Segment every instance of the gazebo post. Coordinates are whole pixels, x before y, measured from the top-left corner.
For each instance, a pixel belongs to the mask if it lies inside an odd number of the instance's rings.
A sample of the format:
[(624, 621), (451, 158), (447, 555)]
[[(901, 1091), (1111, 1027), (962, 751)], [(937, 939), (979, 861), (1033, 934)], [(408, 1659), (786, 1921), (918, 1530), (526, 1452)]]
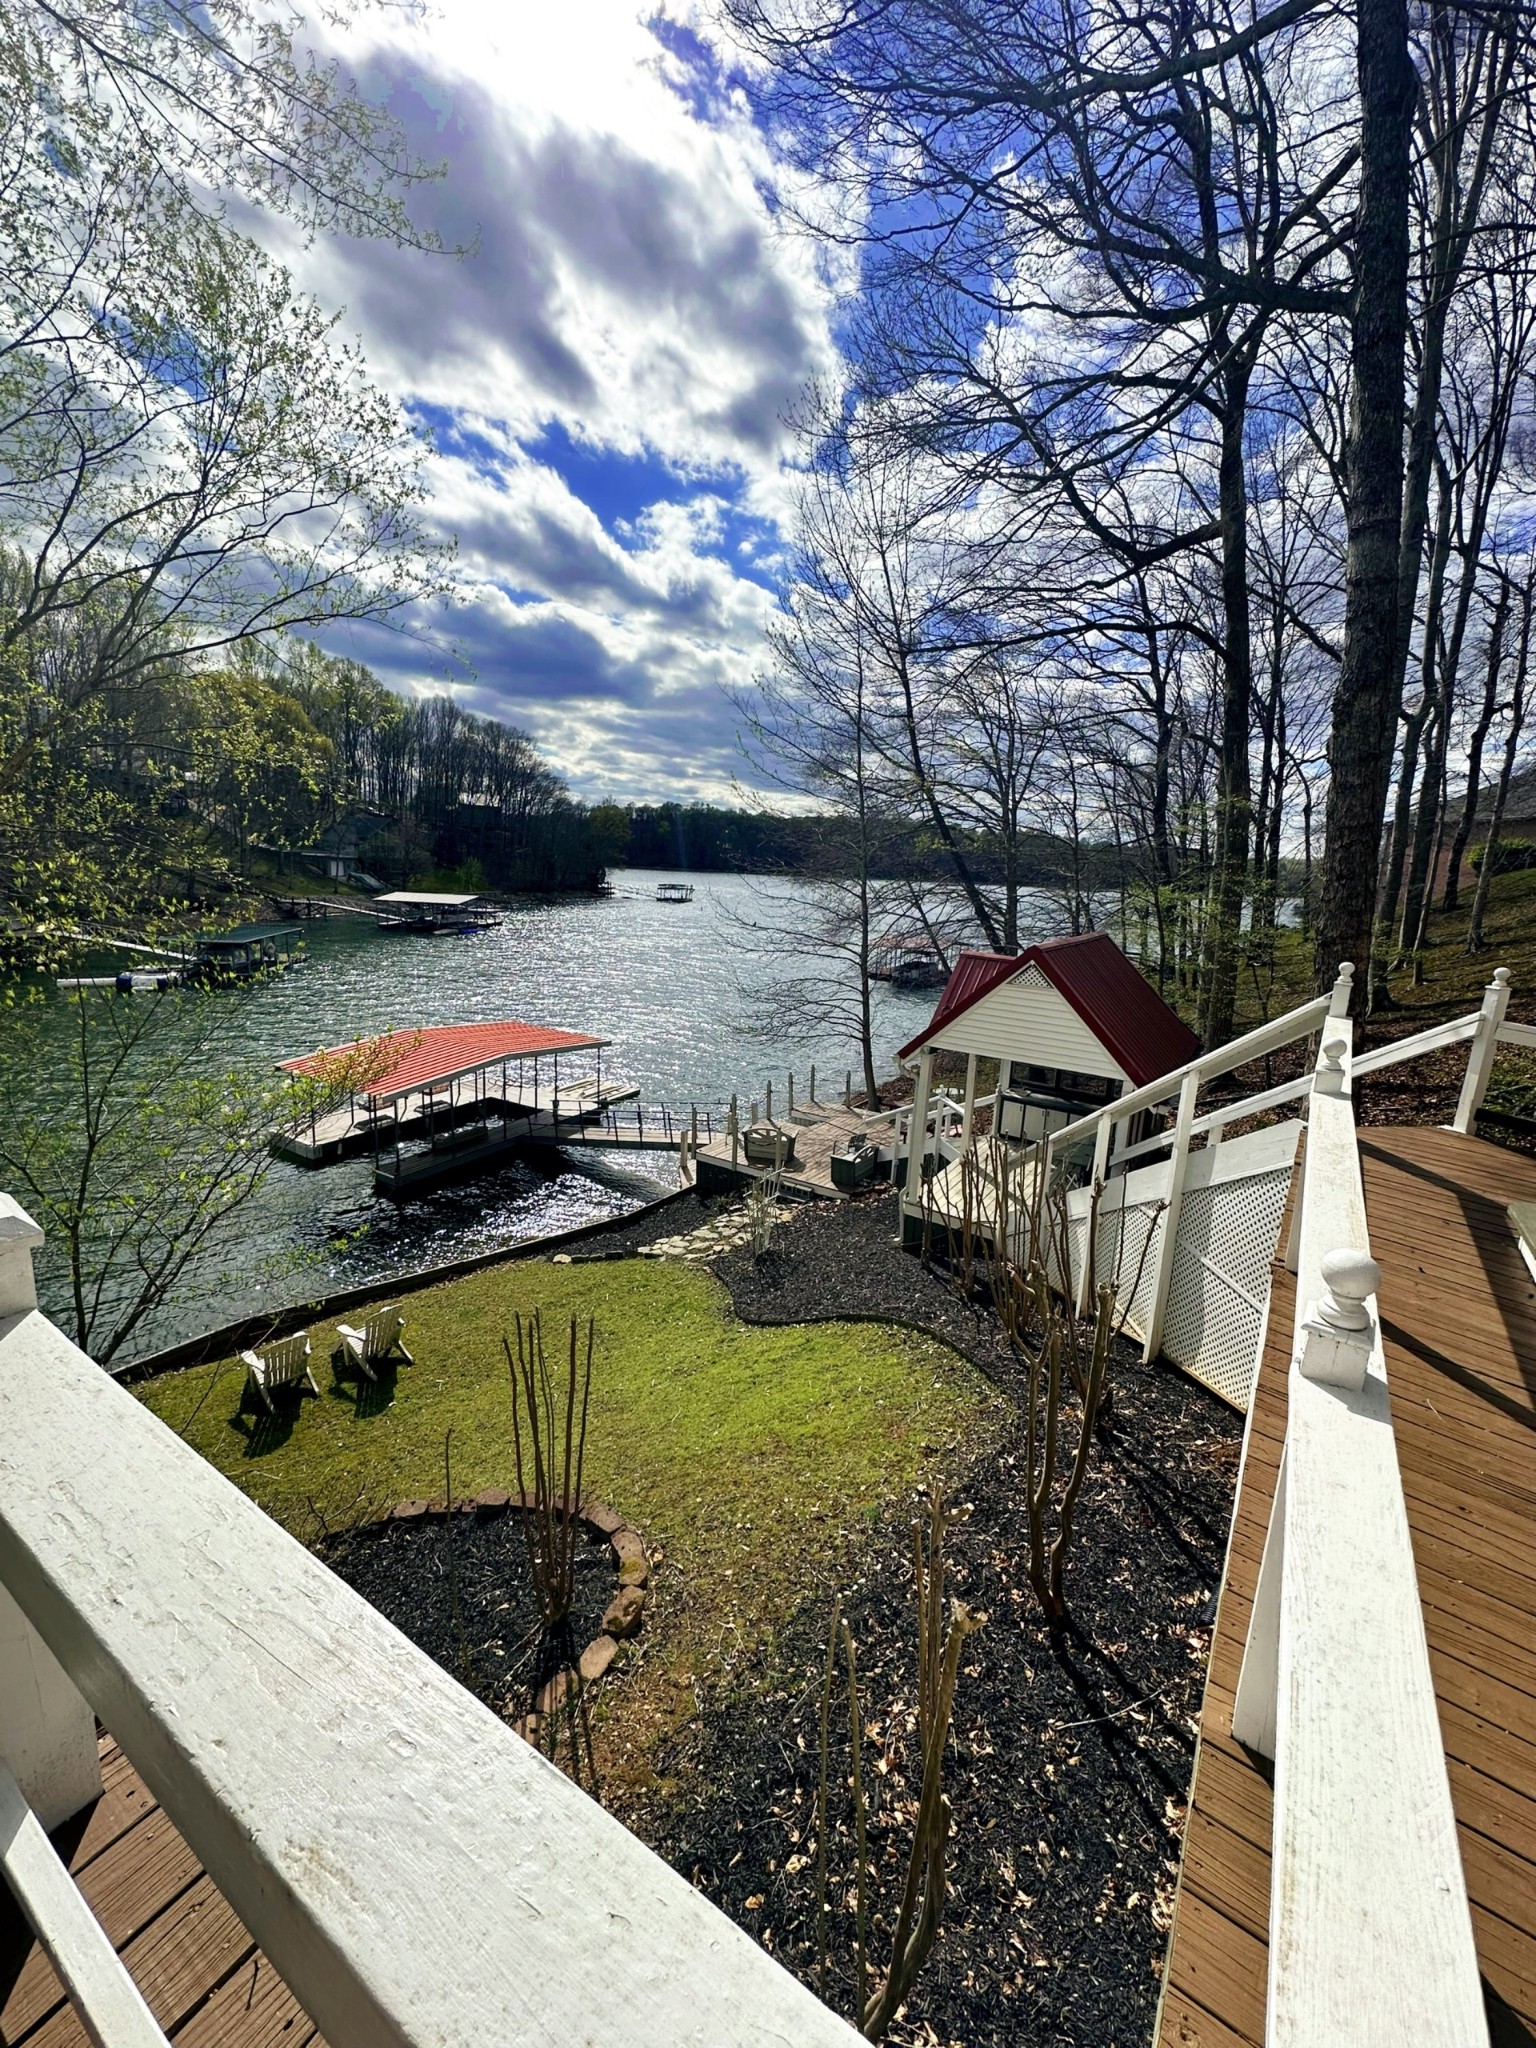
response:
[(931, 1088), (933, 1057), (932, 1048), (924, 1046), (919, 1054), (919, 1067), (908, 1131), (908, 1147), (906, 1185), (906, 1199), (914, 1204), (920, 1203), (923, 1181), (923, 1168), (926, 1149), (926, 1126)]
[(967, 1056), (964, 1102), (960, 1140), (962, 1148), (969, 1146), (971, 1140), (977, 1082), (978, 1054), (972, 1050)]

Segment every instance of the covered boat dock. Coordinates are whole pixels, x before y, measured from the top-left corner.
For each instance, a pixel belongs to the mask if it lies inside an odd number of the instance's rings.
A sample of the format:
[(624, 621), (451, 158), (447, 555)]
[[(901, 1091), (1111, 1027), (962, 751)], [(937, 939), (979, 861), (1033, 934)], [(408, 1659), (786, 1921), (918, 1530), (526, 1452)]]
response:
[(302, 942), (302, 931), (297, 923), (244, 924), (221, 934), (201, 935), (196, 939), (193, 959), (185, 970), (185, 978), (211, 981), (248, 979), (256, 975), (278, 971), (291, 965)]
[(511, 1020), (497, 1023), (430, 1026), (321, 1050), (281, 1062), (280, 1070), (315, 1081), (356, 1073), (343, 1105), (276, 1136), (273, 1149), (300, 1164), (319, 1166), (372, 1151), (376, 1189), (391, 1193), (491, 1162), (521, 1144), (554, 1144), (580, 1136), (614, 1104), (637, 1096), (633, 1085), (603, 1080), (601, 1055), (609, 1040)]
[(432, 936), (463, 934), (496, 928), (501, 923), (477, 892), (436, 893), (413, 891), (395, 891), (373, 897), (371, 906), (385, 914), (379, 920), (380, 931), (409, 935)]

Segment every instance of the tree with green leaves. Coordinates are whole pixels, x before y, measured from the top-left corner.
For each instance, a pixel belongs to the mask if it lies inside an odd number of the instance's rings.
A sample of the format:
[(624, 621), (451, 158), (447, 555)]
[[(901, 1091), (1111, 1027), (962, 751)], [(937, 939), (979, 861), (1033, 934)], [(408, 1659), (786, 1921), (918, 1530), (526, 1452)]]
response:
[(272, 1167), (271, 1137), (337, 1107), (379, 1072), (385, 1041), (369, 1040), (307, 1080), (231, 1068), (219, 1056), (233, 990), (119, 996), (111, 990), (83, 989), (66, 994), (39, 1035), (34, 1005), (18, 1005), (0, 1013), (0, 1183), (29, 1209), (46, 1234), (39, 1275), (45, 1300), (83, 1349), (105, 1366), (195, 1271), (213, 1292), (236, 1257), (250, 1271), (238, 1225)]

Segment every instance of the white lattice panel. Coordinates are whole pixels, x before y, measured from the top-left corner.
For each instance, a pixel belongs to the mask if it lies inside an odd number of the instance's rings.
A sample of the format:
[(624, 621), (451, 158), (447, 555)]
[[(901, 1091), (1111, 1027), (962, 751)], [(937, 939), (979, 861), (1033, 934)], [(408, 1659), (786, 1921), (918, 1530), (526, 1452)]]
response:
[(1241, 1410), (1247, 1411), (1260, 1333), (1267, 1307), (1269, 1276), (1290, 1177), (1289, 1166), (1184, 1191), (1162, 1340), (1165, 1355)]
[(1100, 1213), (1095, 1273), (1101, 1281), (1112, 1280), (1117, 1289), (1117, 1319), (1130, 1334), (1143, 1339), (1151, 1309), (1157, 1259), (1165, 1223), (1164, 1211), (1158, 1201)]

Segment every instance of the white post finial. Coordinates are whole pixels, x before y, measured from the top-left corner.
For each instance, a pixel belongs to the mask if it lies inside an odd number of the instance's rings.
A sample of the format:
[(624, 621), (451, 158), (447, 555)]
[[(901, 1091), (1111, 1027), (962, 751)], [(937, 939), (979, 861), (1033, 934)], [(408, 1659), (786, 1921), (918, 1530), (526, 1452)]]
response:
[(1494, 970), (1492, 986), (1497, 987), (1507, 987), (1510, 981), (1510, 970), (1503, 966)]
[(1380, 1285), (1380, 1267), (1367, 1251), (1345, 1246), (1325, 1255), (1319, 1263), (1324, 1290), (1321, 1298), (1310, 1303), (1303, 1323), (1299, 1367), (1306, 1378), (1352, 1390), (1362, 1387), (1375, 1337), (1375, 1325), (1367, 1304)]
[(1330, 1000), (1329, 1016), (1344, 1016), (1348, 1014), (1352, 995), (1354, 964), (1349, 961), (1340, 961)]
[(1343, 1094), (1345, 1081), (1344, 1060), (1350, 1048), (1348, 1042), (1343, 1037), (1333, 1037), (1324, 1042), (1314, 1078), (1314, 1090), (1321, 1094), (1338, 1095)]
[(32, 1253), (44, 1243), (44, 1232), (9, 1194), (0, 1193), (0, 1317), (21, 1314), (36, 1309), (37, 1302)]

